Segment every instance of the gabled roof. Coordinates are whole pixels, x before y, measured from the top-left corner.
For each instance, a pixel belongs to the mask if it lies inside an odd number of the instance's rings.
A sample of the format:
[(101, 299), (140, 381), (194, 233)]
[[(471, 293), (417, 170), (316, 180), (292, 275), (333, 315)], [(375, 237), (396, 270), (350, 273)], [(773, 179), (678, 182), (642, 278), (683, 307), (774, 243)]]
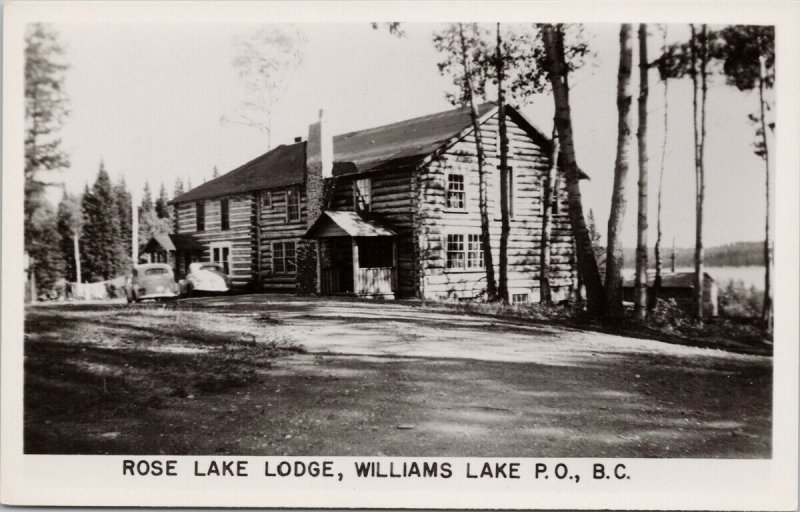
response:
[[(457, 136), (468, 132), (472, 129), (469, 108), (459, 108), (368, 129), (333, 136), (334, 163), (333, 175), (338, 176), (378, 171), (391, 168), (415, 168), (432, 154), (445, 148), (454, 141)], [(203, 184), (172, 200), (173, 203), (199, 200), (263, 189), (282, 187), (302, 183), (305, 178), (306, 154), (306, 143), (302, 142), (287, 146), (282, 145), (219, 177)], [(508, 107), (507, 114), (549, 153), (550, 141), (513, 107)], [(497, 108), (494, 103), (485, 103), (477, 107), (479, 117), (483, 120), (490, 116)]]
[(302, 238), (318, 238), (321, 232), (326, 232), (330, 234), (324, 236), (376, 237), (377, 236), (396, 236), (395, 232), (384, 226), (374, 219), (370, 219), (352, 211), (341, 211), (329, 210), (323, 212), (315, 222), (307, 231)]
[(305, 142), (301, 142), (290, 145), (281, 145), (233, 170), (192, 189), (185, 193), (173, 199), (171, 203), (192, 201), (242, 193), (257, 190), (289, 186), (302, 183), (304, 179), (306, 160)]

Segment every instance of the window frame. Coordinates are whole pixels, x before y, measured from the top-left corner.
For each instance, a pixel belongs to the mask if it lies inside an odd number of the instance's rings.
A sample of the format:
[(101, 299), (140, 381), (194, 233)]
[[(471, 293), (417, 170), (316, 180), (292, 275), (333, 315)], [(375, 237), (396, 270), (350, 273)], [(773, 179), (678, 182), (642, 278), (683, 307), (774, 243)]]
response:
[(200, 232), (205, 232), (205, 201), (196, 201), (195, 204), (195, 223), (196, 221), (195, 231)]
[[(363, 178), (355, 179), (352, 182), (353, 201), (354, 211), (359, 212), (370, 212), (372, 209), (372, 202), (373, 198), (372, 191), (372, 184), (371, 177), (368, 176)], [(367, 191), (366, 197), (368, 201), (364, 201), (364, 208), (361, 210), (359, 199), (363, 197), (360, 191), (359, 183), (366, 183), (367, 185), (366, 189)]]
[[(301, 203), (300, 198), (299, 188), (291, 188), (284, 191), (285, 207), (285, 223), (300, 222), (302, 219)], [(290, 204), (289, 197), (296, 197), (296, 218), (292, 217), (290, 208)]]
[[(485, 271), (485, 260), (483, 250), (481, 244), (480, 235), (473, 232), (462, 232), (454, 233), (444, 233), (445, 272), (481, 272)], [(459, 263), (455, 265), (452, 262)]]
[[(291, 275), (297, 273), (297, 267), (296, 240), (278, 240), (271, 243), (271, 266), (273, 274), (278, 275)], [(287, 255), (290, 251), (286, 250), (291, 243), (291, 252), (292, 256), (290, 260)], [(291, 270), (287, 270), (288, 265), (286, 264), (290, 261), (293, 268)], [(277, 260), (280, 260), (280, 270), (278, 270)], [(280, 256), (275, 256), (280, 253)]]
[(225, 231), (230, 230), (230, 198), (222, 198), (219, 200), (220, 214), (220, 230)]
[[(501, 185), (501, 180), (498, 184), (498, 189), (500, 189), (501, 196), (497, 199), (502, 202), (502, 194), (507, 195), (508, 201), (509, 219), (514, 219), (515, 215), (515, 211), (514, 207), (515, 203), (515, 184), (513, 166), (506, 166), (505, 172), (507, 173), (506, 190), (502, 190)], [(502, 218), (501, 202), (497, 204), (498, 211), (498, 218)], [(498, 180), (503, 179), (499, 175), (503, 171), (498, 168), (499, 171), (498, 176)]]
[(259, 200), (262, 208), (268, 209), (272, 209), (272, 195), (271, 191), (263, 190), (260, 195)]
[[(456, 212), (463, 213), (467, 212), (467, 182), (465, 173), (456, 171), (449, 171), (446, 173), (445, 184), (445, 211), (450, 212)], [(451, 190), (451, 178), (458, 177), (461, 181), (461, 190)], [(461, 195), (461, 206), (451, 206), (451, 193)]]

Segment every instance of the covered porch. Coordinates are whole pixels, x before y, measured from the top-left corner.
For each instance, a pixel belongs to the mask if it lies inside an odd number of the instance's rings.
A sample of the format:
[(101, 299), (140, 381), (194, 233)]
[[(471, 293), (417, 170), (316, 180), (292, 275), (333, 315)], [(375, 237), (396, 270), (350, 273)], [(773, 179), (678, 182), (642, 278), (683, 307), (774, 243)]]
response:
[(324, 211), (303, 237), (315, 240), (317, 245), (317, 292), (324, 295), (339, 294), (349, 294), (360, 296), (394, 299), (395, 295), (397, 275), (397, 252), (396, 233), (373, 219), (366, 218), (355, 212), (345, 211)]
[(142, 254), (146, 254), (149, 262), (153, 263), (157, 262), (169, 264), (173, 268), (176, 279), (182, 279), (188, 271), (190, 263), (202, 260), (203, 250), (203, 245), (189, 235), (171, 234), (157, 234), (152, 236), (145, 246), (141, 251)]

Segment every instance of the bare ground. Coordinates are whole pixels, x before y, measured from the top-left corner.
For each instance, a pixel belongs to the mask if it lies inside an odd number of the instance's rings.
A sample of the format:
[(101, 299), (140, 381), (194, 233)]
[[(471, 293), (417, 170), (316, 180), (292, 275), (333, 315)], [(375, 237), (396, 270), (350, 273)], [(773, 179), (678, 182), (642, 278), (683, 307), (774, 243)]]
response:
[(267, 295), (188, 299), (165, 305), (70, 305), (29, 307), (26, 312), (25, 369), (25, 451), (29, 453), (479, 456), (588, 456), (764, 458), (771, 455), (771, 409), (772, 363), (769, 357), (684, 346), (512, 320), (501, 320), (404, 304)]

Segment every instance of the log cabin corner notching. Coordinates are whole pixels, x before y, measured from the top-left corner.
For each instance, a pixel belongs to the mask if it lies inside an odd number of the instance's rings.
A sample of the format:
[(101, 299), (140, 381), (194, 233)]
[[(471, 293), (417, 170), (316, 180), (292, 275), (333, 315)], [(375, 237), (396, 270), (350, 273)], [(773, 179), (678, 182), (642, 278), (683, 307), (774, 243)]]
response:
[[(323, 119), (309, 127), (308, 140), (282, 145), (249, 162), (174, 199), (177, 233), (191, 236), (204, 248), (196, 257), (228, 265), (234, 286), (324, 294), (342, 293), (389, 298), (408, 297), (470, 299), (485, 295), (485, 272), (480, 241), (477, 161), (468, 109), (457, 109), (328, 138)], [(506, 108), (509, 143), (507, 191), (511, 227), (508, 246), (508, 288), (513, 303), (539, 301), (539, 255), (542, 229), (543, 183), (550, 164), (550, 141), (513, 108)], [(555, 301), (570, 298), (576, 282), (573, 243), (566, 207), (564, 180), (557, 180), (551, 235), (551, 284)], [(497, 263), (500, 232), (500, 190), (497, 107), (490, 103), (479, 106), (481, 131), (486, 153), (488, 193), (493, 256)]]

